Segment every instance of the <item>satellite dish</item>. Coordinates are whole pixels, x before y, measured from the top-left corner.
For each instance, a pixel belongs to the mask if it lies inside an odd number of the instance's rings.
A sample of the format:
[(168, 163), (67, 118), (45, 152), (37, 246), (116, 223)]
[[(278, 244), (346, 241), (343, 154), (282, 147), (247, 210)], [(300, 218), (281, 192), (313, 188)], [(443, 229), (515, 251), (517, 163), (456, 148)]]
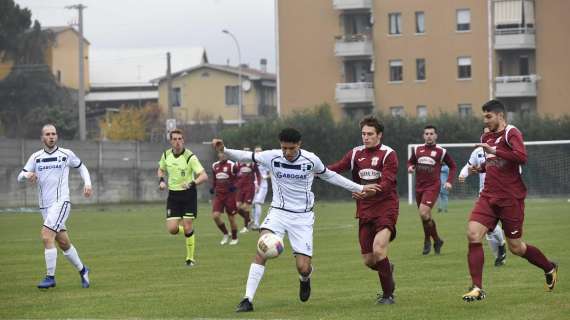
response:
[(248, 91), (251, 89), (252, 85), (251, 81), (247, 80), (246, 80), (242, 82), (242, 89), (247, 92)]

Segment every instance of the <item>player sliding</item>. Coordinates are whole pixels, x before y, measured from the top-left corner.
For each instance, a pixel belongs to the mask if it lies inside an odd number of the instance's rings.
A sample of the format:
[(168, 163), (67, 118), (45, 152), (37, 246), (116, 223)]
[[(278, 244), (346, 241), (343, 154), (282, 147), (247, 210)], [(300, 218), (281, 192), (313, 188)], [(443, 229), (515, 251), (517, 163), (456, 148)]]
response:
[(32, 154), (17, 178), (19, 182), (27, 179), (30, 183), (38, 183), (39, 206), (43, 217), (43, 225), (41, 234), (45, 249), (44, 253), (47, 272), (46, 276), (37, 286), (41, 289), (47, 289), (56, 286), (55, 275), (57, 259), (57, 250), (55, 246), (56, 242), (66, 258), (80, 274), (82, 287), (87, 289), (90, 285), (89, 270), (82, 262), (68, 235), (66, 224), (71, 208), (68, 179), (70, 167), (78, 169), (84, 183), (83, 195), (90, 198), (92, 191), (90, 176), (86, 167), (78, 157), (70, 150), (57, 147), (58, 136), (55, 126), (48, 124), (43, 126), (41, 138), (44, 148)]
[(440, 171), (443, 164), (447, 164), (449, 168), (449, 175), (447, 181), (444, 185), (444, 189), (451, 190), (456, 171), (456, 165), (452, 157), (448, 154), (446, 149), (436, 145), (438, 136), (436, 127), (429, 125), (424, 128), (423, 138), (426, 144), (415, 147), (408, 162), (408, 173), (416, 173), (416, 200), (422, 222), (424, 233), (424, 245), (422, 254), (425, 255), (429, 254), (431, 250), (431, 243), (430, 236), (434, 241), (433, 245), (435, 254), (439, 255), (444, 242), (439, 236), (437, 231), (436, 224), (432, 216), (431, 211), (437, 200), (441, 185), (440, 178)]
[[(263, 165), (271, 171), (273, 198), (270, 211), (260, 227), (262, 235), (271, 232), (282, 238), (287, 233), (291, 247), (295, 256), (297, 269), (300, 276), (300, 286), (299, 299), (304, 302), (309, 299), (311, 290), (310, 281), (312, 270), (311, 259), (313, 251), (314, 194), (310, 191), (315, 175), (328, 182), (363, 196), (372, 194), (381, 188), (375, 184), (362, 186), (351, 181), (326, 168), (320, 159), (314, 154), (300, 148), (301, 144), (301, 135), (296, 129), (286, 128), (279, 133), (280, 149), (271, 150), (255, 153), (225, 148), (222, 139), (213, 139), (212, 143), (218, 152), (222, 151), (231, 159), (235, 161), (250, 161)], [(236, 311), (241, 312), (253, 311), (252, 301), (265, 270), (266, 259), (257, 253), (249, 269), (244, 299), (238, 305)]]
[(507, 125), (505, 118), (506, 111), (504, 106), (500, 101), (492, 100), (482, 106), (485, 126), (491, 131), (482, 135), (480, 143), (476, 145), (484, 150), (486, 159), (485, 163), (477, 171), (486, 172), (484, 187), (470, 215), (467, 234), (468, 242), (468, 264), (473, 286), (462, 296), (463, 300), (469, 302), (484, 299), (486, 295), (483, 290), (482, 279), (484, 260), (484, 254), (482, 244), (482, 239), (487, 232), (494, 229), (499, 220), (505, 231), (508, 247), (511, 252), (526, 259), (532, 264), (540, 268), (545, 272), (546, 280), (546, 290), (552, 291), (556, 285), (558, 265), (549, 261), (539, 249), (522, 241), (524, 214), (524, 200), (526, 196), (526, 187), (522, 180), (520, 166), (527, 163), (527, 155), (523, 140), (522, 133), (512, 125)]

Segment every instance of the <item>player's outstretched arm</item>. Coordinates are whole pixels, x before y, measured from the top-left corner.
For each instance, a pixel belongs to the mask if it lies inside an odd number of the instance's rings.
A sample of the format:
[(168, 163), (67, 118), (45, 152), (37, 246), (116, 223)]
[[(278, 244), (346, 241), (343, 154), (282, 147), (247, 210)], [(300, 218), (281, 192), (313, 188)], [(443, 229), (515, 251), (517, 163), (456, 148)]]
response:
[(464, 183), (469, 175), (470, 170), (470, 166), (468, 162), (461, 170), (458, 177), (458, 181), (461, 183)]
[(329, 169), (325, 169), (324, 172), (318, 174), (318, 177), (329, 183), (343, 188), (349, 191), (353, 192), (357, 192), (359, 193), (364, 191), (365, 187), (354, 182), (348, 179)]

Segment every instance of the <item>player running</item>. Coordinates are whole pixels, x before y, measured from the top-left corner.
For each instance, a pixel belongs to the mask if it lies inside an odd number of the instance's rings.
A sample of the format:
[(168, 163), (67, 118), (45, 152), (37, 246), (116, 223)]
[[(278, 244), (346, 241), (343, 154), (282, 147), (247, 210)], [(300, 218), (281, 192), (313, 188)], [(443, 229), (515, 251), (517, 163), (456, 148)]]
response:
[(20, 182), (27, 180), (31, 183), (37, 183), (38, 187), (39, 205), (43, 219), (43, 224), (41, 235), (44, 246), (44, 254), (47, 272), (45, 278), (36, 286), (41, 289), (47, 289), (56, 286), (55, 275), (58, 251), (55, 246), (56, 242), (66, 258), (80, 274), (82, 288), (89, 288), (90, 284), (89, 274), (90, 269), (82, 263), (77, 251), (71, 242), (67, 231), (66, 222), (69, 217), (71, 208), (68, 177), (70, 167), (78, 169), (84, 184), (83, 193), (85, 197), (91, 197), (92, 189), (89, 171), (79, 158), (71, 150), (57, 147), (58, 134), (54, 125), (47, 124), (42, 127), (41, 141), (44, 145), (43, 149), (32, 154), (16, 179)]
[[(235, 220), (235, 216), (237, 212), (235, 193), (236, 189), (234, 185), (236, 178), (237, 169), (236, 164), (232, 161), (228, 160), (223, 152), (218, 152), (218, 157), (219, 161), (215, 162), (212, 166), (213, 186), (210, 191), (215, 196), (212, 205), (212, 218), (223, 235), (220, 245), (224, 245), (228, 243), (232, 245), (238, 244), (237, 231), (237, 224)], [(225, 211), (227, 214), (231, 229), (231, 241), (225, 224), (221, 218), (221, 214)]]
[[(259, 185), (260, 175), (256, 163), (246, 162), (238, 162), (237, 167), (238, 175), (236, 184), (237, 190), (236, 200), (239, 215), (243, 217), (244, 221), (244, 228), (239, 231), (241, 233), (247, 233), (252, 226), (252, 223), (250, 213), (251, 207), (256, 189), (256, 185)], [(250, 151), (250, 149), (246, 147), (243, 151)]]
[(474, 206), (469, 219), (467, 235), (468, 241), (468, 265), (472, 281), (472, 287), (462, 296), (463, 300), (468, 302), (485, 299), (486, 294), (483, 290), (482, 279), (484, 260), (484, 254), (482, 244), (482, 239), (487, 232), (494, 229), (499, 220), (504, 228), (509, 249), (512, 253), (526, 259), (532, 264), (542, 269), (545, 273), (547, 291), (552, 291), (556, 285), (558, 266), (555, 262), (549, 261), (539, 249), (522, 241), (524, 214), (524, 200), (526, 196), (526, 187), (522, 180), (520, 166), (527, 163), (527, 155), (523, 140), (522, 134), (516, 127), (507, 124), (505, 119), (506, 111), (502, 102), (495, 100), (490, 100), (482, 106), (485, 125), (489, 128), (490, 132), (482, 134), (481, 143), (475, 145), (484, 149), (486, 161), (479, 170), (486, 173), (484, 185), (479, 197)]
[[(185, 262), (188, 267), (193, 267), (196, 262), (194, 258), (195, 244), (195, 239), (193, 225), (193, 221), (197, 216), (197, 195), (196, 186), (207, 181), (208, 178), (206, 172), (195, 155), (188, 149), (184, 148), (184, 139), (183, 132), (179, 129), (174, 129), (169, 134), (170, 141), (172, 148), (165, 151), (160, 159), (157, 173), (159, 180), (159, 188), (163, 190), (168, 187), (168, 196), (166, 210), (166, 225), (169, 232), (173, 235), (180, 233), (185, 235), (186, 239), (186, 249), (187, 253)], [(167, 175), (168, 181), (164, 180)]]
[[(375, 184), (362, 186), (351, 181), (326, 168), (320, 159), (314, 154), (300, 148), (301, 144), (301, 134), (293, 128), (287, 128), (280, 131), (279, 138), (281, 149), (264, 151), (257, 154), (250, 152), (225, 148), (222, 140), (216, 138), (211, 142), (217, 151), (222, 151), (231, 159), (238, 161), (252, 161), (270, 168), (273, 193), (273, 198), (270, 211), (260, 227), (261, 235), (271, 232), (281, 237), (287, 233), (291, 247), (296, 259), (296, 264), (300, 277), (300, 286), (299, 297), (302, 302), (309, 300), (311, 289), (310, 280), (313, 269), (310, 261), (313, 254), (314, 195), (311, 188), (315, 176), (319, 176), (323, 180), (351, 191), (357, 193), (380, 191), (380, 187)], [(244, 299), (237, 305), (236, 312), (243, 312), (253, 311), (253, 298), (264, 273), (267, 260), (257, 253), (249, 271)]]
[(364, 184), (379, 184), (381, 190), (369, 198), (363, 199), (355, 194), (357, 208), (356, 216), (359, 220), (359, 239), (363, 261), (367, 267), (378, 272), (382, 293), (378, 295), (377, 304), (395, 304), (394, 296), (395, 284), (393, 277), (393, 267), (388, 258), (388, 244), (396, 238), (396, 224), (399, 212), (399, 201), (397, 191), (397, 180), (398, 160), (395, 151), (391, 148), (381, 143), (383, 135), (383, 126), (375, 117), (365, 117), (360, 123), (363, 145), (354, 148), (345, 154), (342, 159), (327, 168), (338, 173), (350, 170), (354, 182)]
[[(486, 238), (491, 249), (495, 257), (494, 265), (497, 267), (504, 265), (506, 261), (506, 241), (501, 226), (497, 223), (496, 228), (486, 234)], [(476, 171), (484, 165), (485, 161), (485, 154), (483, 148), (478, 147), (473, 150), (467, 163), (461, 170), (458, 179), (460, 183), (464, 183), (467, 177), (470, 175), (471, 171)], [(485, 177), (485, 172), (478, 172), (479, 180), (479, 194), (483, 189)], [(489, 128), (484, 128), (485, 133), (489, 132)]]
[(440, 189), (440, 171), (443, 164), (447, 164), (449, 168), (449, 175), (447, 181), (444, 185), (445, 190), (451, 190), (453, 181), (456, 173), (456, 164), (445, 148), (440, 147), (436, 144), (438, 136), (436, 127), (429, 125), (424, 128), (423, 138), (426, 144), (415, 147), (408, 162), (408, 173), (416, 173), (416, 200), (422, 222), (424, 233), (424, 245), (422, 253), (424, 255), (430, 254), (431, 248), (430, 236), (434, 241), (433, 245), (435, 254), (439, 255), (444, 242), (439, 236), (437, 231), (436, 224), (432, 216), (431, 211), (437, 200)]

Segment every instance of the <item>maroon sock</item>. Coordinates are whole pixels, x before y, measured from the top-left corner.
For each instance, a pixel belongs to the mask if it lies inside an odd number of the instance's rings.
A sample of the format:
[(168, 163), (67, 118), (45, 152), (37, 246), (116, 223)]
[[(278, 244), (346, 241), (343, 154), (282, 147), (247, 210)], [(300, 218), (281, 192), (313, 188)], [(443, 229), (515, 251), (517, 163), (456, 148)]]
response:
[(228, 231), (225, 225), (226, 224), (222, 222), (221, 224), (217, 224), (217, 226), (221, 232), (225, 235), (229, 234), (228, 233)]
[(549, 272), (555, 267), (544, 255), (539, 249), (531, 245), (527, 244), (527, 249), (525, 253), (522, 257), (528, 260), (532, 264), (544, 270), (545, 274)]
[(245, 211), (244, 209), (244, 213), (243, 215), (244, 219), (244, 223), (246, 227), (247, 227), (251, 220), (250, 218), (250, 214), (249, 211)]
[(430, 222), (430, 234), (434, 241), (435, 242), (440, 240), (439, 236), (438, 235), (435, 220), (431, 219)]
[(233, 240), (237, 239), (237, 229), (232, 229), (231, 232), (231, 237)]
[(379, 276), (380, 282), (383, 292), (383, 297), (385, 298), (393, 295), (395, 285), (394, 282), (391, 268), (390, 263), (388, 257), (376, 263), (376, 267)]
[(424, 242), (429, 242), (430, 240), (430, 232), (429, 219), (428, 221), (422, 220), (422, 222), (424, 233)]
[(482, 289), (482, 280), (484, 260), (484, 253), (483, 248), (481, 243), (469, 243), (468, 250), (468, 255), (467, 255), (470, 274), (472, 279), (472, 283), (478, 287)]

